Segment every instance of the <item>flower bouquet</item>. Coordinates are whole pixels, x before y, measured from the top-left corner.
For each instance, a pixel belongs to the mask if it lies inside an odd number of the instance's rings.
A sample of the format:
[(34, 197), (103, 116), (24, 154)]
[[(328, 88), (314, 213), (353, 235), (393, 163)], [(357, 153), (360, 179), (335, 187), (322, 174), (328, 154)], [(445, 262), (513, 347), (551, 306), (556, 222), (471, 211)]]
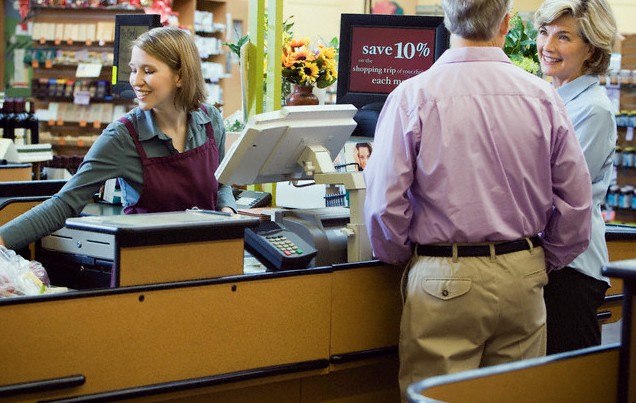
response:
[(296, 40), (292, 38), (283, 44), (282, 71), (283, 80), (293, 84), (308, 86), (316, 86), (319, 88), (325, 88), (334, 83), (337, 79), (337, 63), (336, 59), (337, 53), (335, 47), (328, 47), (320, 43), (313, 47), (310, 47), (310, 41), (306, 38)]

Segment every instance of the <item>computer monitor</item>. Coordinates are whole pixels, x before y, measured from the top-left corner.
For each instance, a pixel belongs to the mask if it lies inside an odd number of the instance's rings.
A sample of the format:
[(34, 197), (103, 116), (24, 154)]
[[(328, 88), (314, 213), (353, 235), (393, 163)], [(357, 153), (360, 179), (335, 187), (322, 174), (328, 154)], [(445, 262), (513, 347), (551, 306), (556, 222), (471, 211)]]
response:
[(317, 146), (329, 153), (331, 163), (341, 150), (356, 126), (353, 117), (358, 110), (352, 104), (343, 104), (339, 105), (287, 106), (277, 111), (259, 114), (250, 118), (240, 137), (231, 147), (215, 173), (219, 182), (228, 185), (243, 185), (289, 181), (294, 180), (313, 179), (299, 160), (308, 149)]
[(450, 36), (443, 23), (443, 17), (439, 16), (355, 14), (341, 14), (337, 91), (336, 104), (352, 104), (360, 109), (355, 119), (360, 124), (353, 135), (372, 137), (378, 114), (389, 93), (403, 81), (428, 69), (449, 46)]
[(134, 91), (129, 83), (130, 69), (129, 65), (131, 54), (130, 44), (138, 37), (145, 32), (153, 28), (162, 26), (159, 14), (117, 14), (115, 18), (114, 57), (112, 72), (112, 92), (123, 98), (131, 99), (135, 98)]

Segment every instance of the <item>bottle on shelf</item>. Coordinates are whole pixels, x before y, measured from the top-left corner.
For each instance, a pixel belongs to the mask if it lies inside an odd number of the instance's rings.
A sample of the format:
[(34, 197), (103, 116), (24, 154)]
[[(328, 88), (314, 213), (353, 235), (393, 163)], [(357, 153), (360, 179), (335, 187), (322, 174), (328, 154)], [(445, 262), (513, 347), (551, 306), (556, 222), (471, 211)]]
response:
[(14, 99), (13, 127), (14, 129), (14, 143), (17, 145), (23, 145), (27, 144), (27, 138), (25, 125), (27, 118), (25, 107), (25, 102), (23, 98)]
[(634, 186), (627, 185), (620, 188), (618, 199), (618, 207), (624, 209), (631, 209), (632, 205), (632, 199), (634, 191)]
[(618, 208), (619, 206), (619, 198), (620, 188), (618, 185), (614, 184), (609, 187), (608, 192), (606, 198), (606, 205), (611, 208)]
[(39, 144), (39, 121), (35, 113), (35, 104), (31, 99), (29, 102), (29, 107), (27, 113), (27, 119), (26, 123), (28, 134), (29, 132), (28, 141), (32, 144)]
[(6, 118), (5, 115), (5, 108), (6, 102), (4, 99), (3, 102), (0, 108), (0, 138), (4, 138), (4, 131)]
[(625, 168), (633, 168), (634, 166), (634, 158), (636, 150), (634, 147), (625, 147), (622, 152), (622, 166)]
[(15, 125), (14, 100), (13, 98), (7, 98), (5, 101), (3, 109), (4, 109), (4, 132), (3, 137), (13, 140), (15, 139), (15, 134), (14, 129)]

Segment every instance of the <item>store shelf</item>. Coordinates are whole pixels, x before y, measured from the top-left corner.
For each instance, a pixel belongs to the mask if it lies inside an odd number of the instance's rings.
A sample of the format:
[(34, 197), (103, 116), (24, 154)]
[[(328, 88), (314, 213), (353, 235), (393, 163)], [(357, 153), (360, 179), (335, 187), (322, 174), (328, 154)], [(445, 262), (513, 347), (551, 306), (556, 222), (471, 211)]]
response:
[[(32, 4), (29, 20), (33, 25), (32, 50), (25, 62), (33, 68), (32, 94), (36, 110), (41, 111), (41, 134), (52, 144), (57, 155), (69, 155), (78, 152), (83, 156), (91, 142), (86, 140), (99, 135), (106, 125), (114, 119), (105, 118), (84, 120), (54, 115), (55, 110), (50, 108), (52, 103), (67, 104), (78, 102), (74, 95), (77, 89), (72, 86), (79, 81), (85, 82), (82, 91), (90, 87), (88, 102), (92, 110), (101, 103), (108, 103), (129, 109), (135, 106), (130, 101), (119, 99), (111, 93), (111, 82), (114, 40), (114, 23), (116, 14), (130, 14), (143, 13), (143, 9), (133, 9), (129, 7), (72, 7), (44, 6)], [(227, 25), (232, 18), (247, 21), (248, 0), (228, 2), (220, 0), (173, 0), (172, 7), (179, 20), (179, 26), (185, 28), (202, 37), (218, 41), (218, 49), (202, 59), (204, 66), (204, 77), (209, 86), (211, 95), (210, 101), (227, 107), (228, 115), (241, 107), (240, 80), (237, 66), (231, 66), (226, 58), (229, 50), (220, 44), (226, 40)], [(203, 10), (213, 16), (213, 32), (195, 33), (195, 13)], [(97, 77), (76, 77), (79, 64), (96, 62), (102, 66)], [(94, 94), (94, 81), (99, 81), (99, 97)], [(226, 102), (225, 93), (230, 93), (230, 103)], [(109, 25), (113, 28), (109, 33)]]
[[(631, 79), (624, 81), (619, 79), (620, 91), (620, 111), (631, 112), (636, 113), (636, 75), (632, 74), (636, 71), (636, 35), (625, 35), (625, 39), (621, 42), (621, 68), (624, 72), (631, 71)], [(616, 185), (620, 188), (624, 189), (629, 186), (636, 187), (636, 167), (632, 166), (628, 167), (623, 166), (622, 157), (618, 162), (619, 166), (615, 168)], [(623, 151), (627, 149), (636, 149), (636, 139), (634, 135), (634, 127), (627, 127), (620, 122), (617, 122), (617, 149)], [(636, 224), (636, 209), (624, 208), (620, 205), (613, 210), (616, 212), (615, 221), (623, 223)]]
[[(113, 118), (107, 114), (117, 105), (127, 110), (135, 106), (128, 100), (121, 100), (112, 94), (110, 82), (112, 74), (115, 16), (119, 14), (136, 14), (143, 13), (143, 9), (133, 9), (129, 7), (58, 7), (33, 5), (31, 14), (33, 46), (26, 62), (32, 65), (32, 95), (40, 121), (41, 142), (51, 143), (56, 155), (76, 155), (83, 156), (96, 137)], [(93, 74), (78, 77), (79, 71), (88, 64), (102, 67)], [(82, 102), (75, 95), (79, 91), (84, 95)], [(92, 115), (100, 111), (104, 112), (98, 117)], [(84, 103), (81, 108), (75, 102)], [(82, 108), (82, 115), (78, 112)]]

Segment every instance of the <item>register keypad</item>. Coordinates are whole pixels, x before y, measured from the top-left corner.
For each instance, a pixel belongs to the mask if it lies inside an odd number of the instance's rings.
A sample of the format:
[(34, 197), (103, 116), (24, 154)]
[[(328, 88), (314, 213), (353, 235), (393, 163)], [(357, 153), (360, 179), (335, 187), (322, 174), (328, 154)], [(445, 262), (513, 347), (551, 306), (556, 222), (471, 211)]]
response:
[(271, 244), (272, 244), (284, 254), (287, 256), (291, 256), (295, 253), (299, 255), (303, 254), (303, 250), (301, 249), (286, 237), (282, 235), (270, 235), (266, 237)]

